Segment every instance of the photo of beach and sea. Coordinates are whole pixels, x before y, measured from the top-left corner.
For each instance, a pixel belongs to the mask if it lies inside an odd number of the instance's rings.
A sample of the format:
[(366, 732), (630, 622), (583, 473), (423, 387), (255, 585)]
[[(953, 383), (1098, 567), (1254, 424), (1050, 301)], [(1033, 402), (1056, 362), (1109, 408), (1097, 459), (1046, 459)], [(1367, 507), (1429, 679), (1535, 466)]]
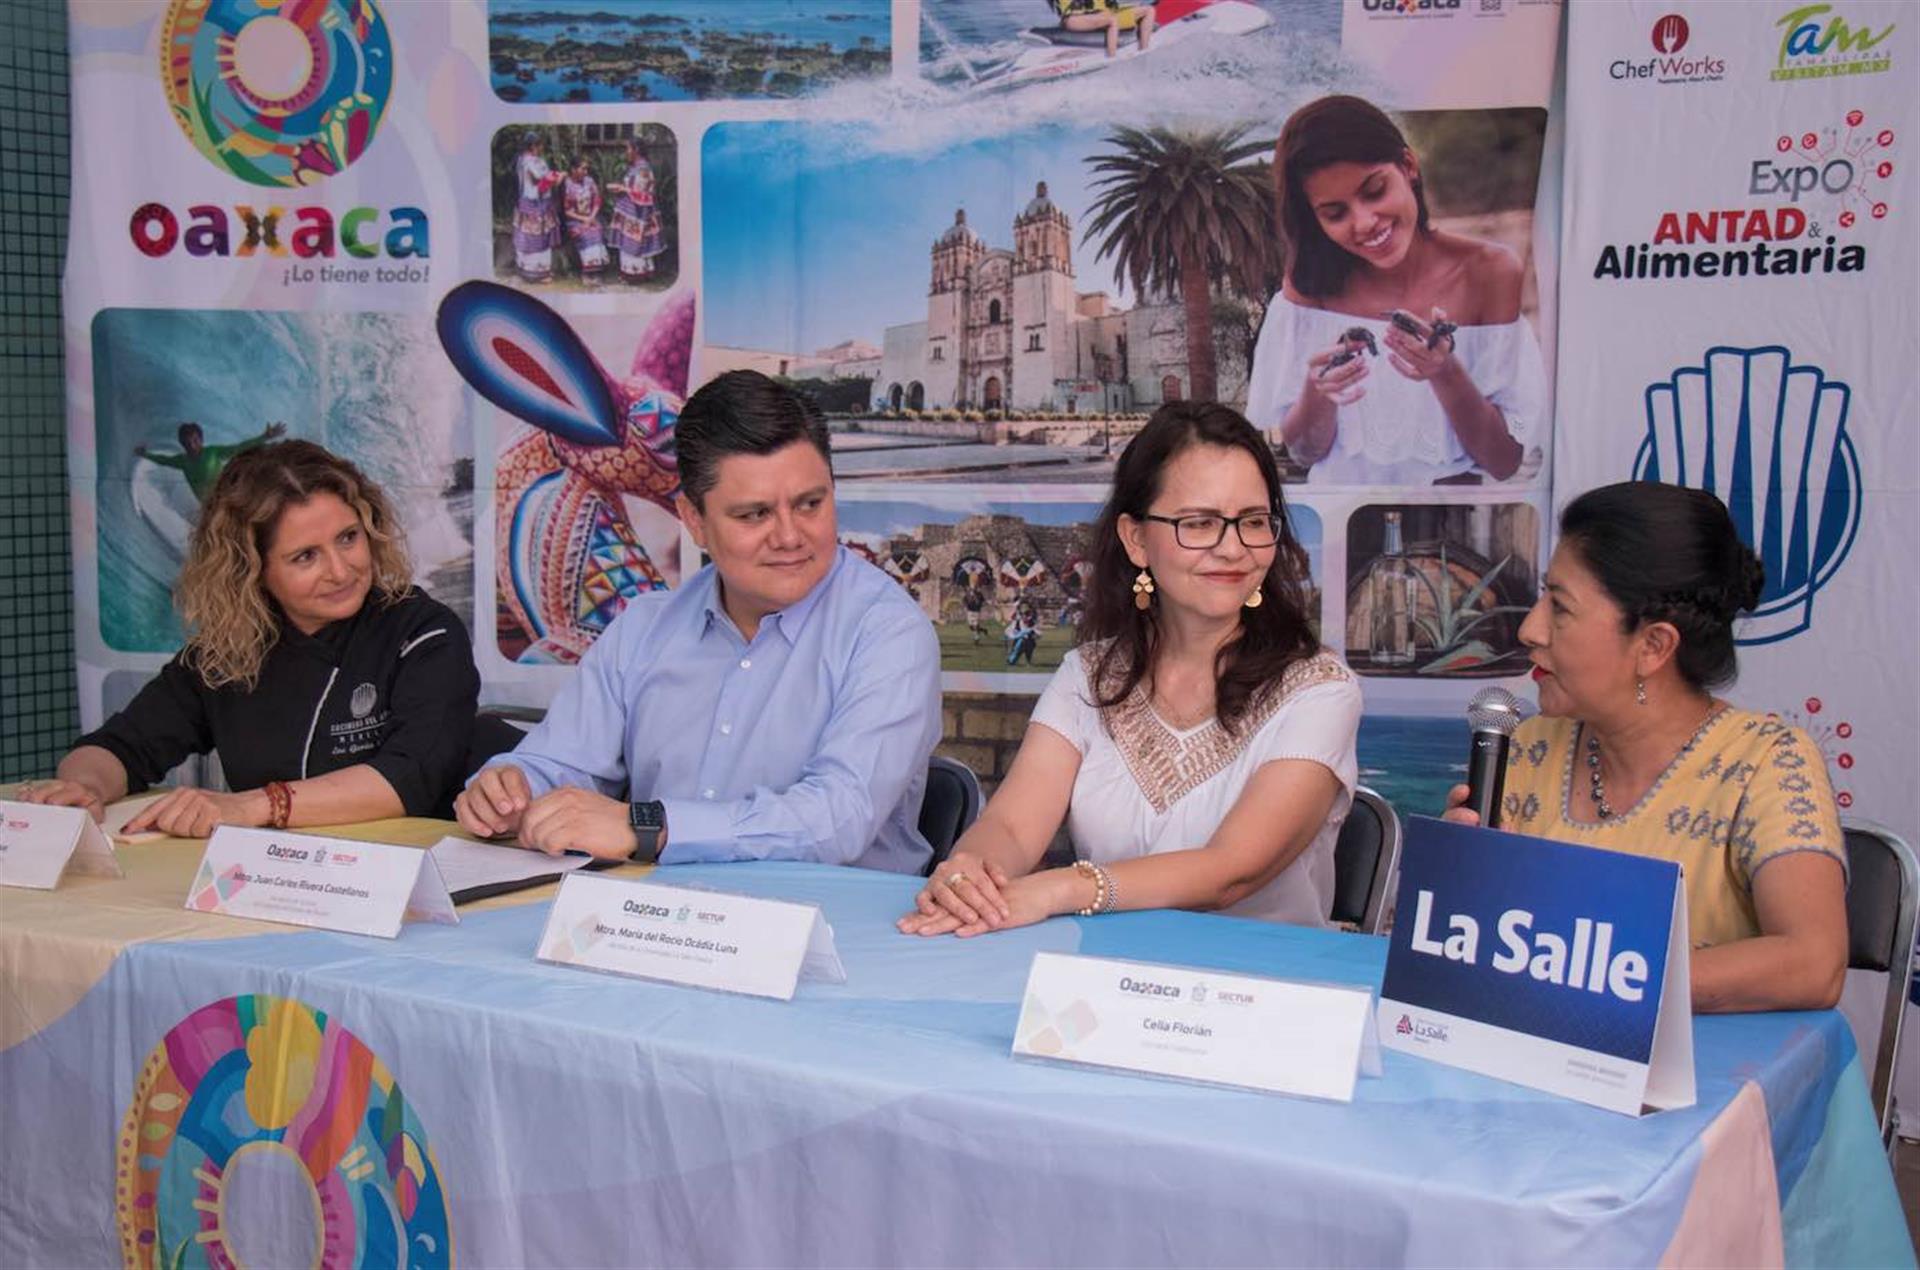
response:
[(717, 0), (491, 0), (488, 8), (491, 79), (496, 96), (513, 103), (688, 101), (727, 98), (793, 98), (812, 94), (839, 83), (886, 76), (892, 67), (889, 0), (783, 0), (779, 3), (721, 3)]

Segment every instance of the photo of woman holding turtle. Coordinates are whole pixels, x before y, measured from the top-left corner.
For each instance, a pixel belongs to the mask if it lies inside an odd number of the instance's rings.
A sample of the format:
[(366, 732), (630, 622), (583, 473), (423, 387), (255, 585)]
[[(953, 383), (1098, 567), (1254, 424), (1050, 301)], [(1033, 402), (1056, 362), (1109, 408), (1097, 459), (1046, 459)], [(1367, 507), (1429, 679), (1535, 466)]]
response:
[(1308, 483), (1379, 486), (1458, 485), (1529, 478), (1538, 468), (1538, 447), (1547, 427), (1548, 389), (1541, 350), (1521, 306), (1526, 269), (1513, 251), (1500, 244), (1434, 226), (1418, 157), (1397, 124), (1378, 108), (1355, 96), (1327, 96), (1300, 108), (1287, 122), (1277, 143), (1274, 172), (1286, 281), (1269, 305), (1255, 351), (1247, 415), (1309, 470)]

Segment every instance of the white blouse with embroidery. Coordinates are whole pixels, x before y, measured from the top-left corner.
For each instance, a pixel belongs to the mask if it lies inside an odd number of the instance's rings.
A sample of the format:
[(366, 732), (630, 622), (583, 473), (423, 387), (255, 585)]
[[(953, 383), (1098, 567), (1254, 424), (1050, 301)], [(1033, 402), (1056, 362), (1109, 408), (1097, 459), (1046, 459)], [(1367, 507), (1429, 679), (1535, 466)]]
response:
[(1101, 864), (1205, 845), (1261, 765), (1287, 759), (1315, 761), (1333, 773), (1341, 787), (1327, 819), (1299, 857), (1267, 885), (1224, 911), (1235, 915), (1308, 926), (1327, 926), (1334, 893), (1334, 846), (1357, 780), (1356, 737), (1363, 698), (1356, 678), (1338, 657), (1325, 651), (1290, 667), (1278, 688), (1244, 715), (1238, 735), (1227, 733), (1213, 718), (1181, 732), (1159, 719), (1142, 685), (1122, 704), (1104, 713), (1094, 706), (1081, 649), (1069, 652), (1042, 694), (1031, 718), (1067, 739), (1083, 756), (1070, 798), (1068, 832), (1078, 856)]

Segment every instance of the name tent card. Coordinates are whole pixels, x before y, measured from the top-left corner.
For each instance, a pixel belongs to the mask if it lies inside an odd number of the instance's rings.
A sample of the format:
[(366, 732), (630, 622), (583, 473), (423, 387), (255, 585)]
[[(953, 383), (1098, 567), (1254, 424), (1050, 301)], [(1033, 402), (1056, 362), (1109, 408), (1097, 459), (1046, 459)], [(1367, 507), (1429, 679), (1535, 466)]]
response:
[(108, 837), (85, 809), (0, 800), (0, 885), (52, 890), (70, 869), (75, 875), (119, 877), (124, 875)]
[(561, 882), (536, 954), (539, 960), (702, 988), (790, 1000), (801, 977), (844, 984), (846, 975), (835, 948), (832, 930), (817, 906), (573, 872)]
[(438, 869), (428, 851), (412, 847), (263, 829), (219, 826), (210, 838), (185, 903), (189, 910), (389, 938), (396, 937), (406, 919), (457, 925), (459, 918)]
[(1034, 956), (1012, 1049), (1016, 1055), (1339, 1101), (1351, 1101), (1358, 1074), (1379, 1074), (1379, 1052), (1371, 1023), (1373, 996), (1366, 988), (1227, 974), (1209, 970), (1042, 952)]
[(1407, 823), (1398, 904), (1378, 1013), (1380, 1040), (1391, 1048), (1630, 1115), (1693, 1105), (1695, 1098), (1687, 912), (1681, 870), (1675, 863), (1412, 816)]

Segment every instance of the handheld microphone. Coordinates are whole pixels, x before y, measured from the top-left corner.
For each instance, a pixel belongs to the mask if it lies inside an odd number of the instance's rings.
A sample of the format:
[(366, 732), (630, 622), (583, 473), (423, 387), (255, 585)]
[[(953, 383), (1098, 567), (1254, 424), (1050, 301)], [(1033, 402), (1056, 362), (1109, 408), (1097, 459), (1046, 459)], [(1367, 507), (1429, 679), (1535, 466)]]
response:
[(1499, 687), (1488, 687), (1477, 693), (1469, 703), (1468, 716), (1471, 729), (1471, 745), (1468, 769), (1469, 796), (1464, 806), (1477, 813), (1483, 827), (1498, 828), (1511, 736), (1523, 719), (1523, 702), (1511, 692)]

